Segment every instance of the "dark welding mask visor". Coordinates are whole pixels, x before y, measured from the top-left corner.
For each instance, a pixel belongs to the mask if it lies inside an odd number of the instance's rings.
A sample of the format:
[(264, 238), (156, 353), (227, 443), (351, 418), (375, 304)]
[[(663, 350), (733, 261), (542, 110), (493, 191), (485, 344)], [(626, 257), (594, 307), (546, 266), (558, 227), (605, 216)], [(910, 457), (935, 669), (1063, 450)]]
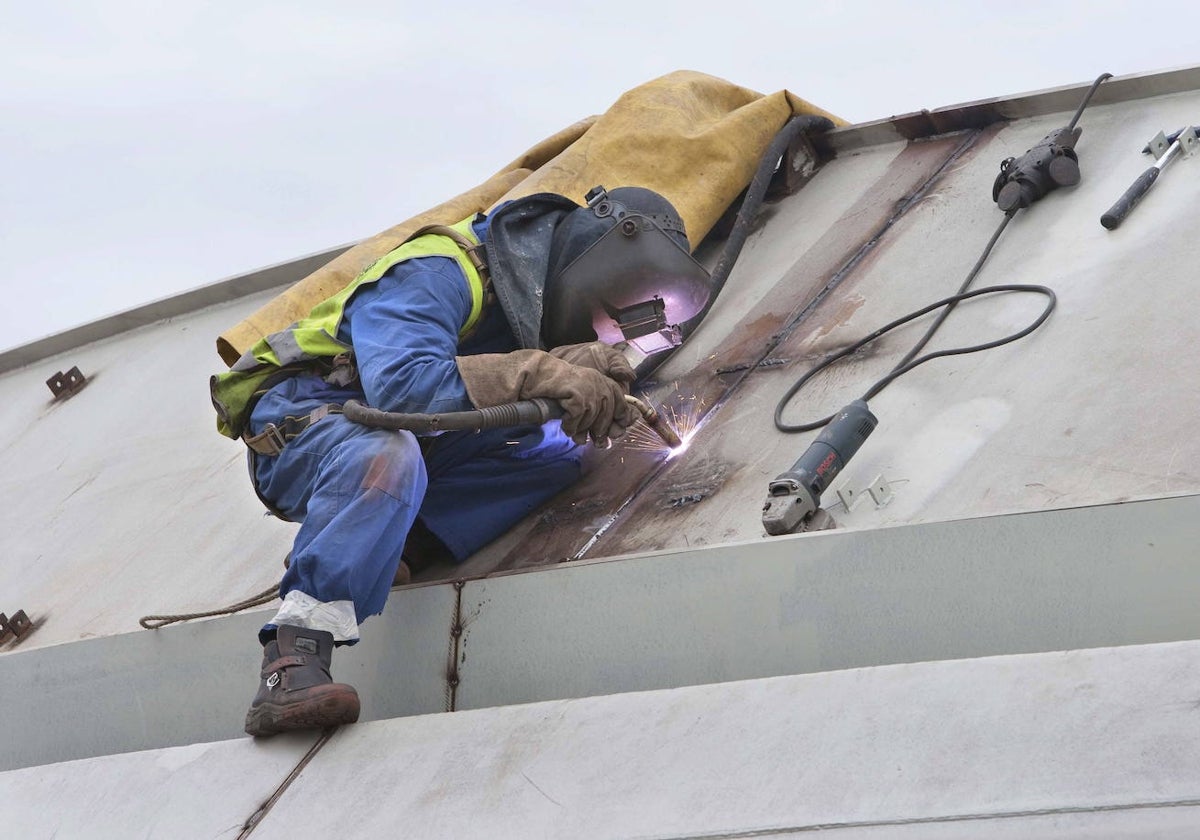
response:
[(599, 340), (612, 345), (625, 340), (647, 357), (674, 348), (682, 342), (679, 326), (701, 311), (712, 293), (709, 273), (678, 242), (646, 216), (629, 212), (547, 284), (544, 301), (543, 336), (549, 347)]

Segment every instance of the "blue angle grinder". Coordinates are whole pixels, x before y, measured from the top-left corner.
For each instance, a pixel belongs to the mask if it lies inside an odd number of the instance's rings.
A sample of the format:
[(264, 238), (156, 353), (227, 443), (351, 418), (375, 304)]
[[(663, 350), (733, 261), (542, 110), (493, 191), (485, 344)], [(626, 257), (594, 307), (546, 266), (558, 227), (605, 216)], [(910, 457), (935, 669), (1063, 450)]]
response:
[(848, 404), (836, 414), (798, 460), (786, 471), (777, 476), (769, 485), (767, 498), (763, 506), (762, 525), (769, 535), (780, 535), (806, 529), (820, 508), (821, 496), (877, 426), (877, 421), (864, 400), (858, 399)]

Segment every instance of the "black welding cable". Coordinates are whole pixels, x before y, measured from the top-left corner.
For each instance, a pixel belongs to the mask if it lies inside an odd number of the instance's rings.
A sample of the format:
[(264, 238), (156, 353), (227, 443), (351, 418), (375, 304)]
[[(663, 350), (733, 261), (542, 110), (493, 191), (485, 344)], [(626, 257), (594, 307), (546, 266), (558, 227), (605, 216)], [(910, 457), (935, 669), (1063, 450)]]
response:
[(791, 118), (776, 135), (760, 160), (758, 168), (748, 187), (731, 231), (711, 274), (711, 285), (708, 299), (701, 311), (680, 325), (681, 336), (685, 341), (700, 324), (711, 309), (724, 286), (747, 239), (777, 168), (789, 145), (797, 135), (807, 132), (825, 132), (833, 127), (832, 121), (824, 117), (812, 115), (805, 115)]
[[(809, 431), (823, 427), (832, 419), (832, 415), (808, 423), (792, 424), (784, 423), (782, 417), (787, 405), (803, 386), (817, 374), (834, 363), (852, 354), (889, 331), (940, 308), (941, 312), (925, 333), (888, 374), (872, 385), (861, 399), (869, 400), (879, 393), (898, 377), (918, 366), (935, 358), (972, 353), (1000, 346), (1024, 337), (1040, 327), (1050, 315), (1056, 304), (1056, 295), (1048, 287), (1037, 285), (996, 285), (972, 291), (967, 290), (982, 268), (1000, 237), (1017, 211), (1013, 210), (1006, 214), (955, 294), (891, 322), (852, 345), (828, 357), (812, 368), (791, 386), (777, 404), (773, 421), (779, 431), (793, 433)], [(918, 355), (960, 301), (978, 296), (1001, 292), (1021, 292), (1042, 294), (1050, 298), (1047, 306), (1032, 324), (1018, 332), (991, 342), (927, 354), (923, 356)]]
[(1050, 287), (1030, 284), (1006, 284), (986, 287), (956, 294), (938, 301), (889, 323), (852, 345), (827, 358), (806, 373), (786, 392), (777, 405), (774, 418), (776, 428), (783, 432), (802, 432), (817, 429), (827, 424), (832, 416), (804, 424), (785, 424), (782, 420), (783, 411), (794, 396), (812, 377), (833, 363), (856, 352), (867, 344), (892, 330), (941, 307), (951, 307), (964, 300), (984, 295), (1006, 292), (1038, 293), (1047, 297), (1049, 302), (1036, 319), (1022, 330), (989, 342), (930, 353), (898, 366), (877, 382), (863, 395), (862, 400), (869, 400), (897, 378), (918, 366), (934, 359), (948, 356), (969, 354), (1001, 346), (1023, 338), (1037, 329), (1048, 319), (1056, 305), (1056, 295)]
[[(968, 290), (985, 263), (1003, 232), (1019, 208), (1015, 208), (1006, 214), (961, 285), (957, 290), (955, 294), (962, 294)], [(894, 368), (898, 369), (905, 366), (915, 358), (938, 330), (957, 304), (957, 300), (946, 306), (924, 335)], [(872, 396), (880, 390), (873, 389), (867, 393)]]
[(1067, 130), (1073, 130), (1092, 97), (1102, 83), (1108, 79), (1112, 78), (1112, 74), (1105, 72), (1098, 76), (1089, 88), (1067, 127)]

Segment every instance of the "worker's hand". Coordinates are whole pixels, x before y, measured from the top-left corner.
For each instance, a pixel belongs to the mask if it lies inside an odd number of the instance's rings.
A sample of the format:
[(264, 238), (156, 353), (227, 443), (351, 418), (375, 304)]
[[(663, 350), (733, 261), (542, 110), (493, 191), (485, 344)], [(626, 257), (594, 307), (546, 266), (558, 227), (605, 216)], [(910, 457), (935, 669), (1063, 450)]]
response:
[(576, 365), (591, 368), (624, 385), (627, 394), (630, 386), (636, 379), (636, 373), (622, 352), (615, 347), (599, 341), (561, 346), (549, 350), (550, 355)]
[(625, 385), (594, 369), (570, 363), (539, 350), (519, 350), (504, 354), (485, 354), (456, 357), (457, 365), (469, 396), (476, 407), (487, 407), (540, 397), (556, 400), (563, 407), (562, 430), (578, 444), (586, 443), (589, 438), (598, 445), (606, 445), (609, 440), (621, 437), (640, 415), (625, 401)]
[(605, 447), (610, 441), (622, 437), (628, 427), (638, 419), (638, 415), (625, 400), (626, 386), (597, 371), (585, 367), (572, 365), (573, 369), (563, 383), (565, 395), (557, 397), (564, 410), (562, 430), (578, 444), (586, 443), (589, 438), (598, 446)]

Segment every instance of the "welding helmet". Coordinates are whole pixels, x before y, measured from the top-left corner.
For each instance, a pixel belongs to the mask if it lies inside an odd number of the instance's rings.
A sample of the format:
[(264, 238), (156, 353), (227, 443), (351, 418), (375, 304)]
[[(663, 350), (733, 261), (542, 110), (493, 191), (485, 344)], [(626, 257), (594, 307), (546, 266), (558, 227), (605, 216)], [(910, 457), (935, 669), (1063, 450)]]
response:
[(683, 341), (679, 326), (700, 312), (708, 301), (711, 287), (709, 274), (691, 255), (682, 220), (668, 199), (646, 188), (622, 187), (609, 192), (599, 185), (586, 193), (587, 206), (570, 212), (554, 230), (543, 303), (542, 339), (550, 347), (600, 340), (610, 344), (626, 341), (647, 357), (678, 346)]

